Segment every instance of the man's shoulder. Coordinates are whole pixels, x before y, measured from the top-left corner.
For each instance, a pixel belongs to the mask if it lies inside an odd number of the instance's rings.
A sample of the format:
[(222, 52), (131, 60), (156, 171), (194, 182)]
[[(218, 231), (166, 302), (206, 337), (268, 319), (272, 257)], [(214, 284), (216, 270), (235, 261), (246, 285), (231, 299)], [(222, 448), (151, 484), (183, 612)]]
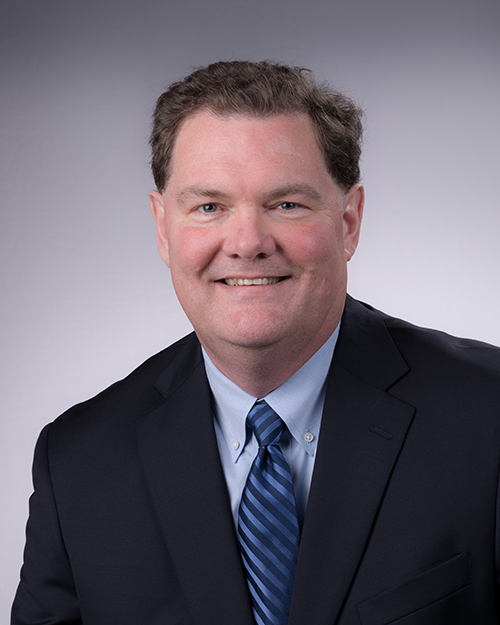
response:
[(355, 305), (363, 307), (367, 314), (376, 316), (380, 319), (403, 358), (412, 370), (418, 367), (426, 367), (433, 370), (445, 367), (449, 370), (462, 371), (466, 372), (472, 369), (479, 370), (496, 378), (500, 378), (500, 348), (491, 344), (470, 338), (457, 337), (440, 330), (420, 326), (380, 311), (367, 304), (355, 301)]
[(159, 389), (161, 380), (170, 369), (177, 376), (189, 371), (201, 358), (201, 351), (195, 334), (191, 333), (163, 350), (150, 357), (124, 378), (114, 383), (95, 396), (71, 407), (56, 419), (51, 425), (52, 431), (77, 430), (85, 430), (98, 428), (115, 427), (117, 419), (121, 423), (135, 420), (158, 406), (164, 399)]
[(408, 351), (412, 350), (436, 357), (440, 356), (445, 359), (484, 366), (490, 364), (500, 374), (500, 348), (494, 345), (471, 338), (458, 337), (436, 329), (418, 326), (407, 321), (383, 314), (384, 321), (389, 332), (401, 350)]

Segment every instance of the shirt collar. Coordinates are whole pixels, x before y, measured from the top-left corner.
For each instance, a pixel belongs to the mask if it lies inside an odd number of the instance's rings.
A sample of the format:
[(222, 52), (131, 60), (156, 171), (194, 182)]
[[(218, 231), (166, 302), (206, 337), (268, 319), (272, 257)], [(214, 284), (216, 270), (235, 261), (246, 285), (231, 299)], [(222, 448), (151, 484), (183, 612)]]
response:
[[(278, 413), (285, 423), (292, 437), (311, 455), (315, 454), (319, 433), (323, 406), (326, 389), (326, 380), (339, 332), (340, 323), (333, 334), (313, 356), (290, 378), (263, 399)], [(246, 417), (257, 398), (245, 392), (223, 374), (212, 362), (203, 348), (202, 349), (207, 375), (214, 399), (214, 415), (234, 463), (238, 460), (246, 444)]]

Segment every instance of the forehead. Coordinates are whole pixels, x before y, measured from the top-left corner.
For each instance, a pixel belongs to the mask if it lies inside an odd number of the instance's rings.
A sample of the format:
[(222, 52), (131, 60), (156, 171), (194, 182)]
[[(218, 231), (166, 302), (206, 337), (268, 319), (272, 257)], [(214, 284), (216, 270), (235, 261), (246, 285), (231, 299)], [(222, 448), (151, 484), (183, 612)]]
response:
[[(243, 114), (237, 114), (219, 115), (207, 110), (201, 110), (187, 117), (183, 122), (178, 133), (174, 150), (178, 148), (179, 144), (183, 144), (189, 141), (197, 140), (202, 141), (206, 132), (212, 135), (217, 135), (222, 139), (239, 137), (245, 138), (247, 134), (252, 134), (262, 129), (275, 135), (284, 132), (297, 136), (305, 134), (316, 142), (316, 136), (314, 127), (309, 115), (296, 113), (271, 115), (263, 117)], [(205, 131), (200, 135), (199, 130)]]
[(296, 176), (303, 169), (325, 173), (326, 169), (313, 124), (308, 115), (298, 114), (277, 115), (263, 118), (241, 115), (219, 116), (207, 111), (201, 111), (187, 118), (181, 127), (174, 147), (171, 171), (171, 181), (202, 172), (206, 173), (212, 170), (227, 170), (252, 172), (266, 168), (273, 171), (274, 175), (279, 171), (296, 170)]

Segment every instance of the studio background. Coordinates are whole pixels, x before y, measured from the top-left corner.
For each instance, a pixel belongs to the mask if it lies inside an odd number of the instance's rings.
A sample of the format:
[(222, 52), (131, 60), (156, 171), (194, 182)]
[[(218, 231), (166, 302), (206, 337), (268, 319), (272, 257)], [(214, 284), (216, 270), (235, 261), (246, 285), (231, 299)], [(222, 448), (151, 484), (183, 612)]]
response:
[(197, 67), (219, 59), (270, 59), (311, 68), (318, 77), (329, 80), (363, 106), (367, 116), (362, 169), (367, 198), (360, 246), (350, 265), (350, 294), (394, 315), (452, 333), (500, 344), (499, 308), (500, 228), (498, 185), (500, 165), (500, 6), (496, 0), (256, 0), (102, 0), (98, 2), (71, 0), (2, 0), (0, 7), (0, 237), (1, 279), (0, 370), (0, 502), (0, 621), (6, 623), (21, 566), (28, 498), (32, 489), (30, 471), (34, 444), (42, 426), (73, 404), (94, 395), (191, 329), (175, 298), (168, 273), (158, 256), (146, 192), (154, 186), (149, 170), (148, 137), (152, 107), (165, 86)]

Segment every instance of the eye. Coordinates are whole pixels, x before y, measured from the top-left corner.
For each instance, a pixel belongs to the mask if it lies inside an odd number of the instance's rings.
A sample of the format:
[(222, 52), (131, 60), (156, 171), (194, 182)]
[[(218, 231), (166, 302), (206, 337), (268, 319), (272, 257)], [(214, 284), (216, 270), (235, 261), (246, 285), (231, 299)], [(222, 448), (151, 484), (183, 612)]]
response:
[(289, 202), (285, 201), (286, 202), (281, 202), (278, 207), (286, 211), (296, 209), (298, 205), (297, 204), (293, 202)]
[(201, 206), (200, 206), (198, 210), (203, 213), (206, 214), (210, 214), (216, 212), (218, 208), (218, 205), (214, 203), (208, 203)]

